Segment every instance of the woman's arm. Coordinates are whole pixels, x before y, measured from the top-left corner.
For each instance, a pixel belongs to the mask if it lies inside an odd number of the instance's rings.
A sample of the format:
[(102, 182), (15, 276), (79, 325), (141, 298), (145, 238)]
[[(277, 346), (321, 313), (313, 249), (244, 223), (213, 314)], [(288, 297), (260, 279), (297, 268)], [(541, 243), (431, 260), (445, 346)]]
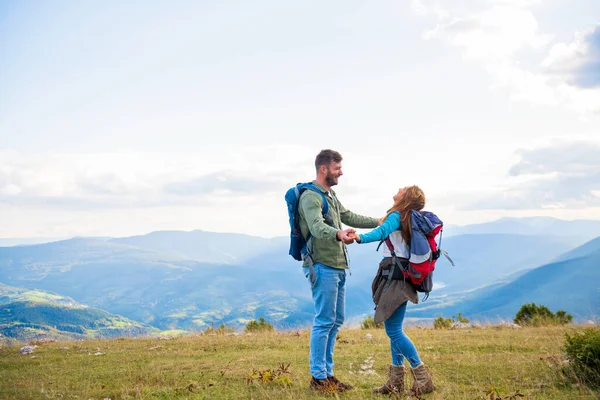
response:
[(387, 238), (393, 231), (399, 229), (401, 224), (400, 220), (400, 216), (399, 212), (392, 212), (386, 219), (383, 224), (368, 233), (356, 235), (357, 237), (357, 242), (362, 243), (368, 243), (383, 240)]

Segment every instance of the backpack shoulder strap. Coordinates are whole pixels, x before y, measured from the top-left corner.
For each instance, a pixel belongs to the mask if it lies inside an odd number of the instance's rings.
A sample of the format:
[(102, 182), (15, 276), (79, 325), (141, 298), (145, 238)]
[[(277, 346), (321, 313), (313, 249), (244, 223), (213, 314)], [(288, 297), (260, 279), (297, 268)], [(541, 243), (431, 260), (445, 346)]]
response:
[(300, 188), (303, 189), (309, 189), (319, 194), (321, 197), (323, 204), (322, 211), (324, 215), (328, 214), (329, 208), (328, 202), (327, 201), (324, 195), (319, 188), (318, 188), (312, 183), (307, 183)]
[(313, 184), (311, 183), (307, 183), (302, 186), (302, 189), (309, 189), (319, 194), (321, 197), (323, 205), (322, 208), (322, 213), (323, 219), (335, 227), (335, 224), (333, 220), (334, 219), (329, 216), (329, 205), (327, 200), (325, 196), (320, 189)]

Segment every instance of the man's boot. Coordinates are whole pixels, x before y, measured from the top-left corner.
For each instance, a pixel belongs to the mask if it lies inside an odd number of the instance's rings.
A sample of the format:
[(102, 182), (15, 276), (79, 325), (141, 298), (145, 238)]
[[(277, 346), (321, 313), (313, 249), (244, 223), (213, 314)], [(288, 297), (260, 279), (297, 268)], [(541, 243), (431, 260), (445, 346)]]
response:
[(328, 375), (327, 380), (335, 386), (339, 392), (343, 392), (355, 389), (352, 385), (340, 381), (334, 376), (329, 376)]
[(422, 362), (420, 365), (412, 369), (412, 373), (414, 377), (414, 382), (413, 386), (411, 390), (415, 395), (419, 395), (429, 393), (435, 390), (431, 377), (426, 369), (424, 364)]
[(373, 390), (373, 394), (388, 394), (395, 393), (402, 394), (404, 390), (404, 375), (405, 371), (404, 366), (399, 366), (389, 365), (389, 373), (388, 380), (380, 387)]

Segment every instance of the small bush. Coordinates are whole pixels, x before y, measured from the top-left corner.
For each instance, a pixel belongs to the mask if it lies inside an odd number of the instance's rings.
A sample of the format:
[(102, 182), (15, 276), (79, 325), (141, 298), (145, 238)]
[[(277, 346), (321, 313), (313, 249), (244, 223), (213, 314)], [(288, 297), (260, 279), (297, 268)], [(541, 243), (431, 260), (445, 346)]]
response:
[(453, 320), (454, 318), (458, 323), (463, 324), (467, 324), (471, 321), (469, 319), (461, 315), (459, 312), (457, 316), (453, 316)]
[(274, 331), (274, 327), (269, 323), (265, 321), (264, 317), (259, 317), (259, 321), (253, 320), (248, 323), (245, 328), (245, 332), (259, 332)]
[(565, 333), (565, 345), (563, 349), (570, 363), (571, 367), (577, 378), (587, 385), (592, 388), (600, 388), (600, 329), (589, 328), (581, 332), (577, 332), (572, 335)]
[(377, 324), (375, 324), (374, 318), (371, 316), (367, 316), (361, 323), (361, 329), (382, 329), (384, 326), (383, 322), (381, 322)]
[(236, 331), (231, 327), (229, 327), (224, 324), (219, 325), (219, 327), (215, 329), (214, 327), (214, 323), (204, 331), (204, 334), (211, 334), (224, 335), (228, 333), (232, 333)]
[(458, 315), (451, 318), (446, 318), (439, 316), (434, 319), (434, 329), (453, 329), (462, 324), (466, 324), (471, 321), (460, 313)]
[(288, 375), (292, 375), (289, 369), (290, 363), (287, 364), (281, 363), (277, 369), (268, 369), (260, 371), (261, 370), (254, 369), (249, 373), (246, 379), (246, 384), (257, 383), (275, 383), (287, 386), (291, 385), (291, 381)]
[(534, 303), (523, 305), (516, 315), (514, 323), (524, 326), (532, 326), (536, 327), (545, 326), (564, 325), (569, 324), (574, 317), (563, 310), (560, 310), (555, 314), (549, 310), (545, 305), (537, 305)]
[(449, 318), (445, 318), (441, 316), (438, 316), (438, 317), (434, 319), (434, 329), (451, 329), (454, 323), (453, 319)]

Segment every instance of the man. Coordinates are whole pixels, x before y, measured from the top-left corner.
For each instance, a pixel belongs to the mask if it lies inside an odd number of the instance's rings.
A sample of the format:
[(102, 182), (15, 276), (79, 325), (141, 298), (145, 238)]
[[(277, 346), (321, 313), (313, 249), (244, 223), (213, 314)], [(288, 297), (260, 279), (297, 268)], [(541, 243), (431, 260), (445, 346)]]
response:
[(300, 230), (305, 238), (310, 237), (306, 246), (312, 256), (303, 263), (304, 272), (310, 281), (315, 312), (310, 341), (310, 369), (312, 377), (310, 387), (322, 391), (342, 391), (354, 389), (351, 385), (339, 381), (334, 375), (333, 369), (334, 365), (333, 356), (337, 333), (344, 321), (345, 309), (345, 293), (346, 271), (349, 263), (345, 245), (353, 242), (354, 229), (342, 229), (342, 223), (355, 228), (373, 228), (379, 225), (378, 219), (355, 214), (343, 207), (331, 187), (337, 185), (342, 174), (342, 156), (338, 152), (327, 149), (320, 152), (315, 158), (316, 180), (312, 182), (324, 195), (329, 207), (327, 222), (322, 216), (323, 200), (320, 194), (312, 190), (304, 190), (299, 201)]

